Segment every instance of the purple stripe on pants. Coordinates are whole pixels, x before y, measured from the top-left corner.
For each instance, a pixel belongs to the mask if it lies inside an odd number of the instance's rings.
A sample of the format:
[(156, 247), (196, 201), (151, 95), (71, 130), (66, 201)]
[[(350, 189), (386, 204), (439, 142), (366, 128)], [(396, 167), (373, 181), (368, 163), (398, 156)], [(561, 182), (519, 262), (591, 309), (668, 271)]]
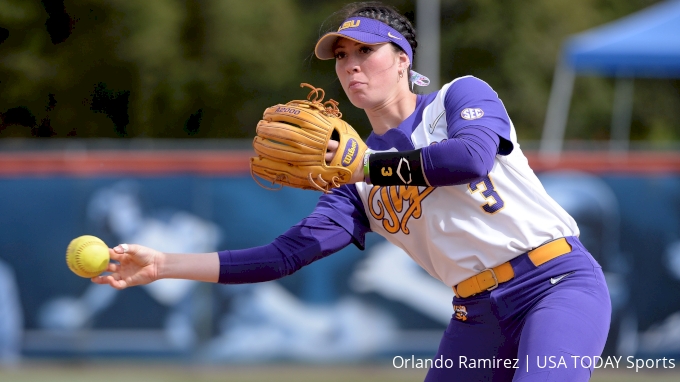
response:
[(524, 382), (547, 381), (588, 381), (594, 368), (586, 357), (600, 356), (605, 344), (610, 323), (611, 309), (609, 294), (601, 267), (591, 256), (576, 237), (567, 237), (573, 251), (536, 267), (525, 253), (510, 261), (516, 274), (513, 279), (500, 285), (497, 289), (467, 298), (453, 298), (455, 313), (442, 339), (435, 359), (450, 359), (451, 368), (430, 368), (425, 381), (519, 381)]

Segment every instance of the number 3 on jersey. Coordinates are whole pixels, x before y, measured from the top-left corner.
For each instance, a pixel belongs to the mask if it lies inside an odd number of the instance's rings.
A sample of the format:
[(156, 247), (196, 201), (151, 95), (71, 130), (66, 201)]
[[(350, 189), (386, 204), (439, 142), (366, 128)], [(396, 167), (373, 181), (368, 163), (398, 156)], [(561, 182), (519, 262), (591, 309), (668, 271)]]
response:
[(479, 192), (487, 202), (480, 207), (487, 213), (493, 214), (501, 210), (504, 206), (504, 202), (496, 190), (490, 176), (485, 177), (468, 184), (468, 187), (471, 194)]

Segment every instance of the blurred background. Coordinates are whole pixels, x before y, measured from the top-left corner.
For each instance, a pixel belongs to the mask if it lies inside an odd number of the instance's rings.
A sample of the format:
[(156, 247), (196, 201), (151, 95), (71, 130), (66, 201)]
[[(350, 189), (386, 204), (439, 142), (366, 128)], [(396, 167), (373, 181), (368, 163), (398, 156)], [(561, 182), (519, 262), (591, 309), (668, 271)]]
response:
[[(402, 252), (372, 233), (363, 252), (352, 246), (276, 282), (239, 286), (211, 285), (172, 279), (119, 292), (76, 277), (67, 268), (63, 257), (69, 240), (84, 234), (96, 235), (110, 245), (133, 241), (171, 252), (206, 252), (264, 245), (311, 212), (320, 194), (297, 190), (267, 191), (254, 184), (247, 167), (256, 123), (267, 106), (306, 96), (301, 81), (325, 89), (327, 97), (338, 100), (345, 119), (366, 137), (371, 130), (363, 111), (352, 108), (335, 76), (333, 64), (312, 57), (316, 39), (342, 21), (334, 13), (350, 2), (337, 0), (146, 0), (0, 0), (0, 381), (84, 380), (111, 374), (131, 380), (393, 380), (422, 380), (426, 371), (394, 369), (392, 357), (432, 357), (451, 314), (451, 291), (423, 272)], [(680, 359), (680, 0), (526, 0), (507, 2), (484, 0), (385, 0), (411, 19), (420, 35), (414, 68), (434, 80), (427, 93), (459, 76), (474, 75), (488, 82), (501, 97), (517, 130), (519, 143), (548, 191), (579, 222), (582, 240), (605, 269), (614, 307), (606, 355)], [(596, 371), (594, 381), (678, 380), (680, 375), (657, 369), (637, 372), (624, 369)]]

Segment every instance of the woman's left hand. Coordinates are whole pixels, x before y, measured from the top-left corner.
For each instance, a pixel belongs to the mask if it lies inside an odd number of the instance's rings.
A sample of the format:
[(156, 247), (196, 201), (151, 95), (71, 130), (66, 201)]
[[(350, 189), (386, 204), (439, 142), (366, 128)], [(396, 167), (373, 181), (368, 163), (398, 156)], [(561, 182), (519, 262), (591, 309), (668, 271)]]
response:
[[(324, 158), (328, 166), (335, 156), (337, 152), (339, 146), (339, 142), (335, 140), (331, 140), (328, 142), (327, 151)], [(358, 166), (352, 176), (349, 182), (347, 182), (351, 184), (359, 182), (363, 182), (364, 180), (363, 166)], [(363, 161), (363, 158), (359, 159)]]

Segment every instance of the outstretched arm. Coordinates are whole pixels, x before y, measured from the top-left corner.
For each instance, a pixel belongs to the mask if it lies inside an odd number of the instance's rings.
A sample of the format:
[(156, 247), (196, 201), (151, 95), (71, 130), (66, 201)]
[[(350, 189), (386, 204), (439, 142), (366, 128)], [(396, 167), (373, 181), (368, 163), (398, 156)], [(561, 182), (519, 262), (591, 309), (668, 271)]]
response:
[(117, 289), (124, 289), (128, 287), (147, 284), (156, 280), (166, 278), (185, 279), (209, 282), (217, 282), (219, 275), (219, 260), (217, 252), (201, 254), (174, 254), (164, 253), (144, 246), (133, 244), (121, 244), (109, 250), (110, 258), (118, 263), (110, 263), (107, 269), (110, 274), (92, 278), (93, 282), (99, 284), (108, 284)]
[(270, 281), (292, 274), (304, 266), (338, 251), (352, 242), (353, 238), (346, 230), (324, 215), (314, 213), (301, 221), (271, 243), (265, 246), (239, 250), (219, 251), (220, 271), (219, 282), (227, 284), (237, 284)]
[(166, 278), (185, 279), (208, 282), (216, 282), (232, 284), (261, 282), (277, 279), (293, 273), (302, 267), (339, 250), (351, 243), (354, 239), (346, 230), (324, 215), (312, 214), (267, 245), (248, 249), (216, 252), (201, 254), (175, 254), (163, 253), (147, 247), (133, 244), (122, 244), (109, 250), (111, 259), (119, 263), (110, 263), (107, 270), (110, 274), (93, 278), (92, 281), (99, 284), (108, 284), (117, 289), (147, 284), (156, 280)]

